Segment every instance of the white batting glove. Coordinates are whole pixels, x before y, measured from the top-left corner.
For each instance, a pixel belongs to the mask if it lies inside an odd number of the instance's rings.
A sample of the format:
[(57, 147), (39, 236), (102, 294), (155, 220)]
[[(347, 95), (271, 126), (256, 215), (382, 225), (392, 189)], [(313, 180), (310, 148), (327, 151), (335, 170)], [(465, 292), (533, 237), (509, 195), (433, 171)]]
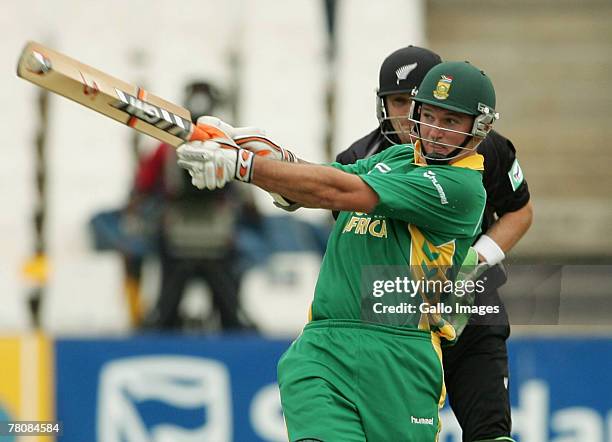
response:
[[(298, 162), (297, 156), (290, 151), (285, 149), (268, 138), (263, 130), (253, 127), (234, 127), (218, 118), (210, 116), (203, 116), (197, 119), (197, 125), (212, 126), (225, 134), (227, 138), (241, 148), (250, 151), (255, 155), (286, 162)], [(274, 201), (274, 205), (284, 210), (292, 212), (301, 206), (297, 203), (289, 201), (279, 194), (271, 192), (270, 193)], [(216, 138), (213, 140), (223, 144), (227, 144), (226, 140)]]
[(277, 160), (288, 162), (298, 162), (297, 157), (290, 151), (282, 147), (275, 143), (266, 136), (264, 131), (260, 129), (252, 127), (242, 127), (238, 128), (234, 128), (234, 134), (233, 139), (239, 147), (253, 152), (255, 155)]
[(235, 128), (231, 125), (214, 116), (203, 116), (198, 118), (196, 124), (199, 126), (211, 126), (220, 131), (224, 134), (226, 138), (232, 139)]
[[(203, 116), (197, 119), (197, 126), (211, 126), (224, 134), (226, 139), (231, 139), (239, 147), (250, 151), (256, 155), (277, 160), (291, 162), (297, 162), (297, 158), (292, 152), (281, 147), (268, 138), (263, 130), (253, 127), (234, 127), (218, 118), (210, 116)], [(223, 141), (223, 137), (218, 138), (213, 138), (214, 141)]]
[(251, 181), (254, 154), (244, 149), (224, 148), (222, 144), (215, 141), (194, 141), (182, 144), (177, 150), (178, 165), (188, 171), (192, 178), (192, 184), (200, 189), (206, 188), (210, 190), (224, 187), (227, 182), (236, 179), (247, 183)]
[[(233, 139), (241, 148), (246, 149), (254, 153), (255, 155), (286, 162), (298, 162), (297, 157), (290, 151), (278, 145), (265, 136), (265, 132), (259, 129), (250, 127), (235, 128), (235, 135)], [(286, 211), (295, 211), (300, 205), (287, 200), (282, 195), (273, 192), (269, 192), (274, 201), (274, 205)]]
[[(244, 149), (248, 150), (256, 155), (281, 161), (298, 163), (298, 157), (292, 152), (275, 143), (266, 136), (263, 130), (251, 127), (241, 127), (239, 128), (234, 128), (233, 139), (237, 145)], [(270, 194), (274, 201), (274, 205), (286, 211), (294, 211), (301, 206), (297, 203), (289, 201), (279, 194), (270, 191)]]
[(210, 141), (214, 141), (226, 147), (238, 148), (237, 144), (232, 140), (233, 133), (235, 129), (232, 126), (216, 117), (208, 116), (199, 117), (196, 123), (199, 127), (203, 128), (206, 133), (211, 136)]

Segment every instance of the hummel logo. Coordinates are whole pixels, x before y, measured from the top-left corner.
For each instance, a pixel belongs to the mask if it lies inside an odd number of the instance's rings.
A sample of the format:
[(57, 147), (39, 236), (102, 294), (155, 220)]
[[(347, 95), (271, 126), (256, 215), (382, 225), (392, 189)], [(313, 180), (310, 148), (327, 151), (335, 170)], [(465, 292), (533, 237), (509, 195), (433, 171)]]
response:
[(417, 418), (413, 416), (411, 416), (411, 422), (412, 424), (429, 425), (434, 425), (434, 419), (432, 418)]
[(395, 71), (397, 78), (396, 84), (399, 85), (400, 80), (406, 80), (408, 76), (417, 66), (417, 62), (411, 64), (402, 66)]
[(422, 174), (422, 175), (432, 181), (431, 182), (436, 189), (439, 195), (441, 204), (446, 205), (444, 204), (449, 204), (446, 196), (444, 190), (437, 180), (435, 172), (431, 171), (432, 170), (428, 170)]
[(377, 163), (374, 167), (374, 169), (371, 169), (368, 173), (368, 175), (375, 169), (382, 173), (387, 173), (391, 171), (391, 168), (387, 165), (386, 164), (381, 162), (382, 163)]

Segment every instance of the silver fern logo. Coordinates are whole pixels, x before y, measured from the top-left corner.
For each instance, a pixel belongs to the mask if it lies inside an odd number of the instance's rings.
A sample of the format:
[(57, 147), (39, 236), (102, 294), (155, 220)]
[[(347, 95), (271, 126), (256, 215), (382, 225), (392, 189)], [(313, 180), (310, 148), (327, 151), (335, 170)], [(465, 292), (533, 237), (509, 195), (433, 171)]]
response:
[(399, 85), (400, 80), (406, 80), (408, 76), (417, 66), (417, 62), (411, 64), (402, 66), (395, 71), (397, 78), (397, 80), (396, 84)]

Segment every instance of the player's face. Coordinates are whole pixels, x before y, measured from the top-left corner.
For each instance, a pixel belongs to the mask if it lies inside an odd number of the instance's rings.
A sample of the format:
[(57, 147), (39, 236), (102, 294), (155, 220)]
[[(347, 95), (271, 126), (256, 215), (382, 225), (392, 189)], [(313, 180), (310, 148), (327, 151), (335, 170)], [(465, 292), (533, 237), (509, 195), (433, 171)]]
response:
[(411, 100), (411, 95), (408, 93), (402, 93), (400, 94), (391, 94), (386, 97), (386, 105), (388, 117), (389, 117), (394, 130), (396, 132), (402, 143), (411, 143), (409, 133), (412, 127), (412, 123), (408, 119), (408, 115), (410, 110)]
[(424, 104), (421, 109), (420, 116), (420, 121), (425, 124), (420, 125), (420, 133), (424, 152), (429, 155), (444, 157), (454, 151), (457, 146), (461, 146), (469, 135), (465, 134), (470, 132), (473, 124), (473, 117), (469, 115), (460, 113), (430, 105)]

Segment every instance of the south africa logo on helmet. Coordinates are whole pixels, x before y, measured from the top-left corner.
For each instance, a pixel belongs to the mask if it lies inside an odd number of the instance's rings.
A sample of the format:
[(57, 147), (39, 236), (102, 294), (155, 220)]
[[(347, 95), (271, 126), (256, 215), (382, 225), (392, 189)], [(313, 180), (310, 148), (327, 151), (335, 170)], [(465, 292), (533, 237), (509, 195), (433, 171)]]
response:
[(441, 76), (433, 93), (434, 97), (440, 100), (445, 100), (448, 98), (453, 79), (453, 77), (449, 75), (441, 75)]
[(483, 108), (495, 109), (496, 102), (495, 91), (492, 83), (488, 76), (482, 71), (468, 62), (443, 62), (430, 69), (419, 86), (418, 91), (414, 97), (414, 101), (424, 104), (428, 104), (458, 112), (476, 116), (481, 114)]

